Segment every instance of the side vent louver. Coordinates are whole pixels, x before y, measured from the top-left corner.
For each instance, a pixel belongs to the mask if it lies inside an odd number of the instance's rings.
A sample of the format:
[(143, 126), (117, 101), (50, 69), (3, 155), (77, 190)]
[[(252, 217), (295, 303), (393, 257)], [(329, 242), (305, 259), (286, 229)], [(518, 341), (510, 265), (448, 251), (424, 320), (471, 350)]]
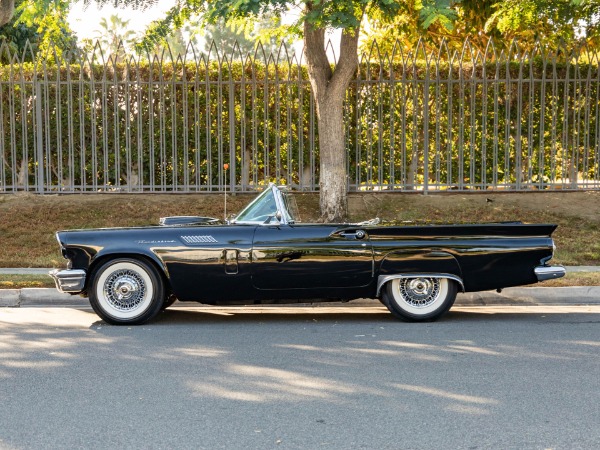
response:
[(209, 235), (193, 235), (191, 236), (181, 236), (181, 239), (187, 244), (212, 243), (214, 243), (218, 242), (213, 236)]

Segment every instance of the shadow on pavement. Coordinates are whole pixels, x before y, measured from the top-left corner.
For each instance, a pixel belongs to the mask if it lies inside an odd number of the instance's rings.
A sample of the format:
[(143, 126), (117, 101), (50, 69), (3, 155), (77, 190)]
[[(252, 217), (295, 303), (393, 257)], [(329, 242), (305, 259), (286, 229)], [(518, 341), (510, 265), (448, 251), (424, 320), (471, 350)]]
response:
[(573, 307), (555, 306), (497, 307), (457, 307), (436, 322), (411, 323), (396, 319), (384, 307), (368, 307), (364, 308), (350, 307), (321, 307), (311, 308), (287, 307), (219, 308), (182, 308), (168, 309), (147, 325), (160, 326), (178, 324), (246, 323), (251, 324), (319, 322), (324, 323), (361, 322), (404, 325), (409, 326), (423, 326), (424, 324), (490, 321), (498, 322), (507, 321), (516, 321), (575, 322), (580, 320), (589, 323), (592, 316), (592, 323), (600, 322), (600, 307), (578, 306)]

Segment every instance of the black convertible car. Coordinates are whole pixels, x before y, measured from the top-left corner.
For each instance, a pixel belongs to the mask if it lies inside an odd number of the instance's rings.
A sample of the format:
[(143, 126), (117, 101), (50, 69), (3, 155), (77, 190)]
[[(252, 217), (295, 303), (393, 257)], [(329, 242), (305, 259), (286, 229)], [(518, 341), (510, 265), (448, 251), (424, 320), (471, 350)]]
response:
[(290, 192), (271, 184), (228, 224), (206, 217), (170, 217), (161, 219), (161, 226), (65, 231), (56, 233), (64, 256), (68, 261), (68, 269), (51, 271), (59, 291), (88, 296), (95, 313), (111, 324), (141, 324), (151, 319), (177, 299), (215, 305), (239, 305), (315, 301), (345, 301), (358, 298), (379, 298), (396, 317), (411, 321), (434, 320), (446, 313), (453, 304), (457, 293), (497, 289), (561, 277), (566, 273), (563, 267), (547, 265), (553, 255), (554, 245), (550, 236), (557, 226), (544, 224), (502, 223), (464, 225), (378, 226), (376, 221), (351, 224), (297, 224), (293, 198)]

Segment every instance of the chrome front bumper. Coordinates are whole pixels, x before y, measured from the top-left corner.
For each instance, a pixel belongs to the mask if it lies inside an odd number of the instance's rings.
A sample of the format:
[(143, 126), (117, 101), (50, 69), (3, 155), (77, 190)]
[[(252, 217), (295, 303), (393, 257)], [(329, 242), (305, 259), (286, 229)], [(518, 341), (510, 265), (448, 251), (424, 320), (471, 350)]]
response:
[(85, 286), (86, 276), (86, 271), (78, 269), (64, 269), (66, 270), (56, 269), (49, 272), (49, 275), (54, 279), (57, 289), (61, 292), (75, 294), (82, 292)]
[(536, 276), (539, 282), (552, 279), (560, 278), (565, 276), (566, 272), (565, 268), (561, 266), (537, 266), (534, 270)]

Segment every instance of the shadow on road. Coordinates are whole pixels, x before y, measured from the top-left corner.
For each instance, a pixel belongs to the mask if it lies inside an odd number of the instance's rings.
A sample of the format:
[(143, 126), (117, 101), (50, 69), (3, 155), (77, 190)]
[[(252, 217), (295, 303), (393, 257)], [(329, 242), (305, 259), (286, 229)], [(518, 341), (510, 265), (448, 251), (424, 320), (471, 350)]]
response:
[(167, 310), (154, 321), (140, 326), (107, 326), (90, 309), (56, 308), (24, 308), (0, 311), (0, 448), (136, 448), (143, 442), (157, 448), (225, 448), (583, 448), (598, 448), (597, 407), (600, 398), (597, 375), (600, 362), (600, 307), (457, 307), (438, 322), (413, 324), (396, 320), (383, 307), (339, 307), (176, 308)]
[(291, 323), (314, 322), (329, 323), (354, 322), (378, 324), (395, 324), (407, 326), (420, 326), (437, 323), (451, 324), (459, 322), (474, 322), (487, 321), (502, 322), (525, 321), (544, 322), (593, 323), (600, 322), (600, 307), (570, 307), (548, 306), (541, 307), (530, 306), (526, 307), (460, 307), (452, 309), (447, 315), (435, 322), (415, 323), (408, 323), (395, 318), (384, 307), (268, 307), (236, 308), (210, 307), (201, 308), (189, 307), (167, 309), (150, 324), (158, 326), (181, 324), (234, 323), (279, 323)]

